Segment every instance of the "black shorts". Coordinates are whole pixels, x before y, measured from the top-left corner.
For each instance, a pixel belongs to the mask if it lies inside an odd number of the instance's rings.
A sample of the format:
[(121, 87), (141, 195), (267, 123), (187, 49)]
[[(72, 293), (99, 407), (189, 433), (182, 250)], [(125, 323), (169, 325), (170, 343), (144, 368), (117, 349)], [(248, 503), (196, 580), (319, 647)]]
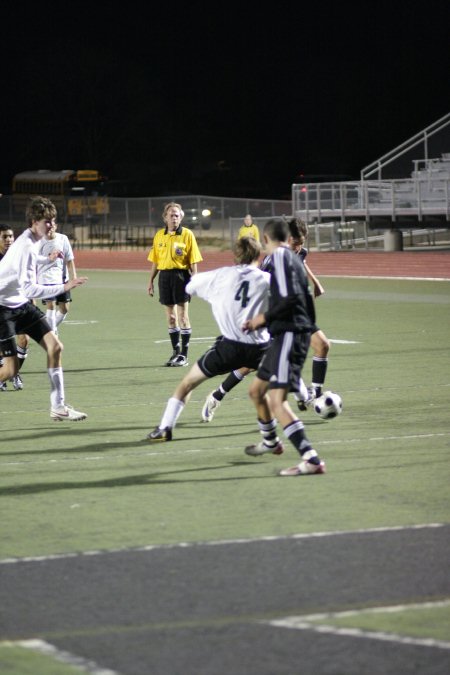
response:
[(39, 344), (44, 335), (51, 331), (51, 329), (42, 311), (30, 301), (14, 309), (0, 306), (0, 351), (5, 356), (13, 356), (17, 354), (17, 350), (15, 336), (19, 334), (26, 334)]
[(298, 333), (286, 332), (286, 333), (274, 336), (270, 344), (270, 348), (265, 354), (263, 359), (260, 364), (257, 375), (261, 379), (268, 382), (269, 388), (285, 388), (289, 391), (295, 392), (299, 391), (301, 375), (302, 370), (308, 351), (310, 343), (310, 333)]
[(185, 288), (191, 277), (190, 271), (183, 269), (171, 269), (169, 270), (161, 270), (158, 277), (159, 297), (159, 302), (166, 306), (170, 305), (183, 304), (190, 301), (190, 295), (186, 293)]
[(58, 303), (65, 303), (72, 302), (71, 294), (70, 291), (66, 291), (59, 295), (42, 300), (42, 305), (46, 305), (48, 301), (52, 301)]
[(243, 367), (247, 367), (256, 370), (262, 358), (268, 347), (269, 343), (257, 344), (244, 343), (230, 340), (221, 336), (216, 339), (215, 344), (196, 362), (202, 372), (209, 378), (228, 373), (233, 370)]

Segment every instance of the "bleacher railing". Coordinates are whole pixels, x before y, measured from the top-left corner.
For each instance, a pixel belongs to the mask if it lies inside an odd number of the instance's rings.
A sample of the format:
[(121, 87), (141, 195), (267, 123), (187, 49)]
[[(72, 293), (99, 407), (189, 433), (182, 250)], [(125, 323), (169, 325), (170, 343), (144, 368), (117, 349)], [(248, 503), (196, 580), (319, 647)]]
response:
[(362, 181), (366, 180), (375, 175), (378, 179), (382, 179), (382, 173), (383, 169), (410, 151), (418, 146), (423, 146), (423, 150), (421, 154), (426, 162), (429, 158), (429, 140), (450, 125), (450, 113), (448, 113), (435, 122), (413, 136), (378, 159), (372, 162), (361, 170), (360, 176)]
[(344, 221), (350, 218), (362, 218), (368, 220), (377, 216), (384, 216), (394, 222), (400, 217), (410, 216), (420, 222), (431, 216), (439, 216), (448, 221), (450, 220), (450, 182), (448, 178), (430, 180), (416, 177), (409, 179), (358, 181), (327, 183), (294, 184), (292, 188), (293, 213), (309, 223), (334, 218)]

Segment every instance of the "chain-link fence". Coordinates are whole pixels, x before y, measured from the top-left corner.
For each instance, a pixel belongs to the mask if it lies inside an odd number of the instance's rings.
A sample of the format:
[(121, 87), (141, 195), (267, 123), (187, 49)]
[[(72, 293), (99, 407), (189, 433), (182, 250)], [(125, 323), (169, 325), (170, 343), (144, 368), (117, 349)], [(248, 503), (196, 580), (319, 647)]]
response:
[[(89, 215), (89, 209), (83, 209), (81, 217), (59, 220), (59, 229), (70, 237), (74, 246), (79, 248), (118, 247), (149, 247), (157, 230), (163, 226), (162, 215), (165, 204), (171, 201), (180, 203), (185, 213), (183, 225), (193, 230), (197, 237), (214, 240), (229, 245), (233, 238), (233, 233), (230, 227), (230, 219), (236, 219), (242, 222), (246, 214), (265, 221), (269, 218), (289, 214), (292, 208), (290, 200), (276, 200), (228, 198), (199, 195), (175, 195), (162, 197), (140, 198), (109, 198), (108, 212), (98, 217)], [(15, 212), (12, 196), (3, 196), (0, 200), (0, 221), (9, 225), (17, 232), (22, 231), (25, 225), (24, 213)]]

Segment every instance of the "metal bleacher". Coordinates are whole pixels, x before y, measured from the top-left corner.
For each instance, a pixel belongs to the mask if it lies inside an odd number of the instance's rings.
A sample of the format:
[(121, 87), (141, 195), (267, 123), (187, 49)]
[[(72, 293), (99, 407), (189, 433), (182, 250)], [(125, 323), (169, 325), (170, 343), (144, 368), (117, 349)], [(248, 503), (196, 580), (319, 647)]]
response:
[[(316, 232), (316, 243), (320, 248), (320, 236), (329, 241), (332, 248), (350, 248), (360, 244), (368, 246), (369, 241), (384, 241), (386, 250), (398, 250), (402, 248), (403, 234), (407, 232), (424, 233), (429, 244), (435, 243), (437, 229), (448, 233), (450, 225), (450, 147), (450, 112), (431, 125), (362, 170), (360, 181), (294, 184), (292, 188), (293, 213), (307, 222)], [(384, 177), (388, 166), (392, 172), (392, 165), (401, 158), (404, 164), (405, 157), (411, 157), (412, 170), (408, 178)], [(440, 156), (429, 158), (431, 139), (440, 150)], [(416, 159), (411, 153), (417, 153), (418, 146), (422, 148), (423, 157)], [(332, 237), (325, 236), (326, 229), (330, 230)]]

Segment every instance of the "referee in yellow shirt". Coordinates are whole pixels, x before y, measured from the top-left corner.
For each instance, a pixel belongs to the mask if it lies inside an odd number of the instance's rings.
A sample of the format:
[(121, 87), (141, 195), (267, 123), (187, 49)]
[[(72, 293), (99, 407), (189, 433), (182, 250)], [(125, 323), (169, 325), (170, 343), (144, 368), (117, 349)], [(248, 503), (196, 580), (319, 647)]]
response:
[(259, 242), (260, 240), (260, 234), (258, 226), (254, 223), (251, 215), (247, 214), (242, 222), (244, 223), (239, 230), (237, 239), (240, 239), (244, 237), (248, 237), (250, 236), (254, 238)]
[(163, 212), (164, 227), (156, 233), (148, 258), (152, 264), (148, 289), (149, 296), (154, 296), (154, 281), (158, 273), (159, 302), (165, 306), (169, 335), (174, 352), (165, 365), (177, 367), (189, 365), (187, 360), (191, 331), (188, 309), (190, 297), (186, 292), (185, 288), (192, 275), (197, 274), (197, 263), (203, 260), (194, 235), (188, 228), (184, 228), (181, 224), (184, 214), (181, 205), (174, 202), (165, 205)]

